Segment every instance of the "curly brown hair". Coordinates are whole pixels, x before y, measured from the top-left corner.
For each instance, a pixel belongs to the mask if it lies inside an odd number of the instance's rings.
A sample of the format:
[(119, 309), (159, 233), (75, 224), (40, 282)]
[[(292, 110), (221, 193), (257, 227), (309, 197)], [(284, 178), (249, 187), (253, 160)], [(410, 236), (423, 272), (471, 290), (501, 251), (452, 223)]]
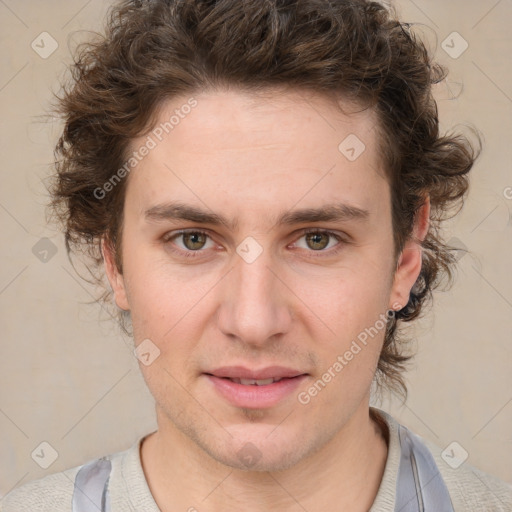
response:
[[(425, 45), (412, 31), (410, 24), (399, 22), (395, 11), (377, 2), (362, 0), (124, 0), (111, 8), (105, 34), (80, 46), (75, 54), (69, 82), (64, 85), (54, 109), (66, 122), (55, 150), (56, 173), (50, 189), (52, 211), (63, 225), (68, 256), (81, 251), (92, 260), (92, 279), (99, 284), (103, 280), (101, 242), (103, 238), (113, 247), (117, 268), (122, 273), (121, 238), (126, 177), (103, 198), (96, 192), (126, 163), (131, 139), (148, 133), (153, 128), (158, 105), (169, 98), (224, 86), (238, 87), (256, 93), (277, 87), (311, 91), (326, 96), (352, 100), (378, 113), (382, 163), (390, 184), (395, 254), (396, 259), (411, 236), (416, 214), (428, 195), (431, 205), (430, 228), (422, 244), (422, 267), (407, 304), (389, 320), (375, 378), (379, 388), (384, 384), (406, 397), (407, 390), (402, 374), (410, 355), (397, 328), (400, 322), (408, 322), (418, 317), (445, 275), (451, 280), (456, 260), (439, 234), (441, 224), (456, 203), (462, 205), (469, 186), (468, 175), (478, 152), (463, 134), (439, 134), (438, 110), (432, 94), (432, 85), (445, 79), (446, 69), (432, 60)], [(99, 299), (112, 305), (110, 290), (105, 286)], [(126, 312), (118, 311), (121, 327), (128, 333)]]

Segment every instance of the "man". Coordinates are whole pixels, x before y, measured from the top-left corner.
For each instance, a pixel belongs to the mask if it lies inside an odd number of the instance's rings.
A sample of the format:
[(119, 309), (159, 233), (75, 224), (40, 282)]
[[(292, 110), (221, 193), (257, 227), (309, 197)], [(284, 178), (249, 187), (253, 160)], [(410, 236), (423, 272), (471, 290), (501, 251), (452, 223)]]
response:
[(74, 68), (74, 81), (60, 100), (66, 124), (57, 151), (53, 206), (60, 209), (69, 248), (90, 247), (101, 279), (102, 262), (123, 321), (130, 324), (143, 375), (156, 403), (158, 430), (139, 439), (131, 448), (24, 485), (10, 493), (2, 502), (4, 512), (23, 510), (200, 511), (453, 511), (512, 510), (512, 491), (506, 484), (466, 464), (454, 471), (442, 461), (439, 449), (398, 424), (389, 414), (369, 406), (372, 382), (406, 392), (401, 375), (407, 358), (396, 335), (398, 323), (416, 318), (442, 272), (449, 273), (454, 260), (436, 233), (440, 215), (465, 195), (475, 154), (467, 140), (440, 136), (430, 86), (444, 74), (402, 25), (381, 4), (359, 0), (321, 1), (155, 0), (121, 3), (113, 12), (105, 42), (82, 51)]

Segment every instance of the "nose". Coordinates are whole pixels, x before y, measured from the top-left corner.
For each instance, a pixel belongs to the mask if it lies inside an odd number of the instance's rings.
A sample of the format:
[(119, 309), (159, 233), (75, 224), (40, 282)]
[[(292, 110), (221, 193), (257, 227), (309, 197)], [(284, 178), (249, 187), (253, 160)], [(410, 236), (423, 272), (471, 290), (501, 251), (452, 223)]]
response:
[(219, 307), (218, 318), (218, 327), (227, 336), (237, 339), (247, 345), (251, 345), (255, 347), (266, 345), (269, 341), (274, 341), (277, 336), (285, 334), (290, 330), (292, 323), (292, 312), (293, 294), (287, 284), (284, 276), (267, 251), (263, 251), (256, 260), (249, 263), (237, 255), (234, 267), (224, 280), (221, 303)]

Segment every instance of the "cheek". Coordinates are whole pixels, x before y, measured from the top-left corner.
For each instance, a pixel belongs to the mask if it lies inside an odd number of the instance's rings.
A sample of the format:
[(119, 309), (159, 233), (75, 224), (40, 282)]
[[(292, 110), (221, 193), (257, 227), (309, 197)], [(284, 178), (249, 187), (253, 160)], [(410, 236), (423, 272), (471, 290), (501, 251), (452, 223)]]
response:
[(313, 279), (299, 278), (293, 287), (293, 291), (302, 301), (302, 310), (309, 315), (314, 314), (319, 325), (323, 325), (330, 334), (329, 338), (339, 340), (347, 340), (374, 324), (387, 310), (390, 288), (390, 279), (384, 279), (384, 272), (380, 270), (373, 270), (371, 266), (363, 263), (358, 267), (348, 267), (329, 275), (317, 276)]
[(357, 399), (367, 392), (375, 372), (388, 322), (387, 313), (389, 282), (383, 278), (383, 273), (363, 264), (360, 271), (351, 270), (338, 274), (336, 278), (316, 288), (314, 293), (304, 287), (301, 292), (310, 310), (314, 311), (321, 321), (314, 321), (319, 327), (313, 335), (315, 339), (315, 350), (322, 362), (318, 369), (320, 381), (316, 387), (318, 394), (323, 396), (317, 402), (336, 404), (340, 399), (346, 402)]
[(148, 339), (157, 345), (161, 352), (163, 349), (161, 340), (172, 327), (175, 322), (175, 316), (179, 314), (180, 308), (179, 293), (176, 293), (176, 286), (166, 281), (160, 273), (153, 272), (146, 263), (140, 262), (133, 257), (126, 260), (124, 265), (125, 277), (125, 286), (127, 298), (130, 308), (131, 323), (133, 330), (133, 336), (136, 346)]
[(142, 253), (134, 253), (126, 262), (125, 266), (127, 295), (130, 305), (134, 339), (136, 346), (148, 339), (158, 347), (163, 360), (167, 361), (166, 365), (174, 371), (183, 370), (179, 365), (190, 356), (197, 340), (201, 339), (201, 332), (208, 314), (209, 300), (211, 296), (208, 293), (216, 282), (211, 277), (193, 276), (191, 268), (182, 269), (146, 256)]

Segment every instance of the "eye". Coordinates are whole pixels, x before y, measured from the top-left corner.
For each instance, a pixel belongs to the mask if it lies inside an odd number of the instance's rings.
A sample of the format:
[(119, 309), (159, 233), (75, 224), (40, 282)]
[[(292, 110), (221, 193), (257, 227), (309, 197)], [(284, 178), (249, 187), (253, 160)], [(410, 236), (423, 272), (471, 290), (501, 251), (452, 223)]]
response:
[[(207, 232), (197, 230), (182, 230), (169, 233), (163, 237), (164, 243), (169, 243), (170, 249), (174, 252), (178, 252), (187, 257), (195, 257), (194, 253), (201, 252), (212, 247), (213, 242)], [(182, 240), (182, 245), (181, 245), (175, 241)], [(177, 249), (171, 246), (175, 245), (179, 248)], [(211, 245), (207, 245), (208, 240)]]
[[(168, 233), (162, 239), (170, 251), (184, 257), (193, 258), (202, 256), (207, 253), (207, 249), (215, 248), (215, 244), (208, 233), (206, 231), (190, 229), (192, 230), (181, 230)], [(293, 244), (294, 248), (298, 248), (307, 252), (313, 257), (330, 256), (337, 254), (347, 242), (340, 235), (333, 232), (319, 229), (302, 230), (302, 236)], [(303, 239), (305, 240), (305, 245), (297, 242)]]
[[(326, 252), (331, 255), (337, 253), (343, 244), (339, 242), (344, 242), (343, 238), (339, 235), (330, 231), (321, 230), (319, 229), (311, 229), (303, 232), (303, 233), (299, 240), (305, 239), (305, 244), (301, 246), (297, 241), (294, 245), (302, 249), (310, 250), (308, 252), (318, 252), (322, 253)], [(333, 246), (337, 248), (333, 251), (329, 251)]]

